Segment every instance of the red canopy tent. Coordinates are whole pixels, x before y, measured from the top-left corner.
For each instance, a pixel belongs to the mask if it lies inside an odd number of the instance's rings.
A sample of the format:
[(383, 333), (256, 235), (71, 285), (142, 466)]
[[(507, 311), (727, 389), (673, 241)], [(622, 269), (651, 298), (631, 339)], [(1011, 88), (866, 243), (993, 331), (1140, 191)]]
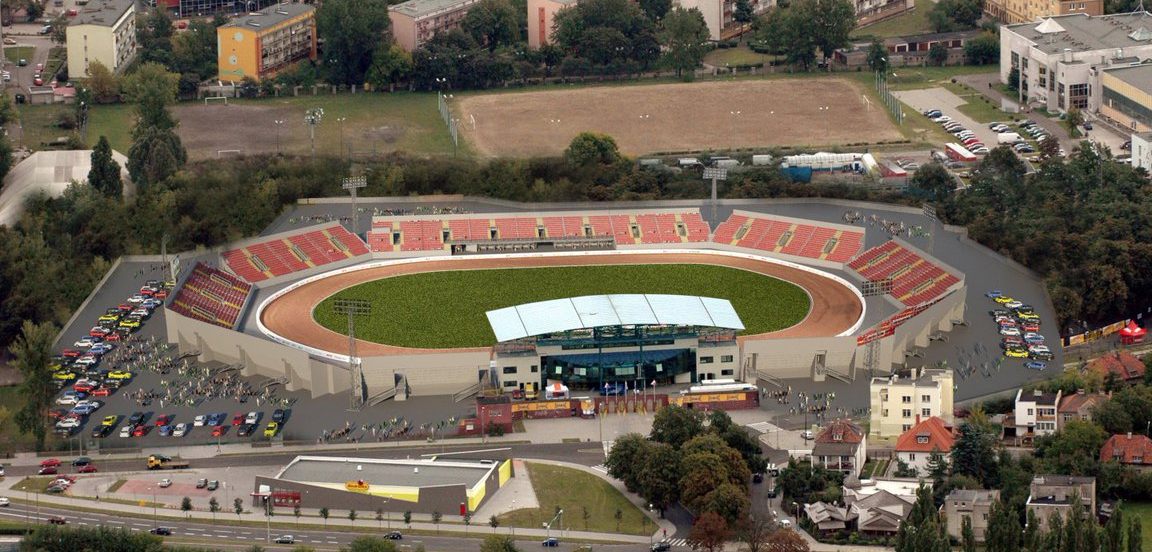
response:
[(1142, 343), (1146, 334), (1146, 330), (1138, 326), (1134, 321), (1130, 320), (1127, 326), (1121, 329), (1119, 333), (1120, 333), (1121, 344), (1125, 345), (1129, 345), (1137, 343)]

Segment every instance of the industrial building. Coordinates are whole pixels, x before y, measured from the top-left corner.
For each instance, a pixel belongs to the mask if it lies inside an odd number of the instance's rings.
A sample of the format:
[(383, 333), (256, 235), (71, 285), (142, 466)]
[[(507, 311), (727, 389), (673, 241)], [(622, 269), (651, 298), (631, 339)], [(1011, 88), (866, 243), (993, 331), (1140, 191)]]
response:
[(68, 74), (74, 78), (90, 76), (89, 69), (92, 62), (98, 62), (114, 73), (121, 73), (136, 56), (137, 51), (135, 3), (131, 0), (101, 0), (89, 4), (70, 22), (66, 30), (66, 40), (68, 64)]
[(266, 499), (274, 507), (335, 508), (375, 511), (430, 513), (435, 512), (458, 514), (473, 512), (499, 489), (512, 475), (512, 460), (452, 460), (448, 461), (338, 457), (298, 456), (273, 477), (258, 476), (255, 481), (253, 504), (261, 507)]
[(271, 76), (301, 59), (317, 59), (317, 38), (315, 18), (315, 7), (305, 4), (276, 4), (258, 12), (254, 12), (237, 18), (217, 29), (219, 74), (222, 79), (240, 80), (245, 77), (261, 79)]

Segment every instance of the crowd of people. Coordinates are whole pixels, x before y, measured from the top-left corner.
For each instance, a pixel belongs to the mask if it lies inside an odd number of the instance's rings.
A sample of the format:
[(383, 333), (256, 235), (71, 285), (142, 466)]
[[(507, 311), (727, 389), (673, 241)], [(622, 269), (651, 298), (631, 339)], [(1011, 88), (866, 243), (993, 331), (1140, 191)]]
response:
[(347, 420), (342, 428), (322, 430), (316, 441), (317, 444), (341, 443), (380, 442), (391, 439), (408, 439), (431, 438), (453, 431), (457, 423), (457, 418), (453, 417), (433, 423), (415, 424), (402, 417), (394, 417), (379, 423), (369, 424), (358, 424)]
[[(412, 209), (400, 208), (357, 207), (357, 214), (363, 216), (367, 215), (374, 216), (401, 216), (471, 214), (470, 211), (457, 207), (447, 207), (419, 205)], [(289, 218), (289, 224), (307, 225), (332, 222), (351, 223), (352, 219), (351, 215), (337, 215), (330, 213), (322, 213)]]

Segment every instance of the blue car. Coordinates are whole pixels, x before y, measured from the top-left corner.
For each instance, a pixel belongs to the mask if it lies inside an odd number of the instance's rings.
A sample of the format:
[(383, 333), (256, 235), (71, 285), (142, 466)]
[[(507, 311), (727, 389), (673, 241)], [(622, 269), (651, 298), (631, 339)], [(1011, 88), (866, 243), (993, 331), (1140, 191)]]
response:
[(1047, 362), (1037, 361), (1029, 361), (1024, 363), (1025, 368), (1041, 371), (1046, 370), (1047, 366)]
[(1000, 290), (992, 290), (985, 293), (985, 296), (992, 299), (1003, 296), (1003, 292)]
[(542, 546), (547, 547), (558, 547), (560, 541), (556, 538), (548, 538), (542, 541)]
[(160, 427), (159, 432), (161, 436), (166, 437), (171, 436), (173, 429), (173, 425), (168, 424)]
[(215, 426), (222, 425), (227, 415), (226, 413), (213, 413), (208, 416), (207, 424), (205, 425), (211, 426)]

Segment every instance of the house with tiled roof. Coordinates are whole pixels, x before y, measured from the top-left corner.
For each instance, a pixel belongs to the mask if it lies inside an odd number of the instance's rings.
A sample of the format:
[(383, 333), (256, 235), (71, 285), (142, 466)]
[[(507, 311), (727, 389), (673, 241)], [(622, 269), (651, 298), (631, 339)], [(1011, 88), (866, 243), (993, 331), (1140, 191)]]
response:
[(939, 453), (946, 459), (955, 440), (953, 428), (940, 418), (934, 416), (918, 422), (911, 428), (900, 435), (897, 441), (895, 450), (898, 460), (916, 470), (918, 475), (924, 476), (928, 474), (930, 457), (934, 451)]
[(1152, 470), (1152, 439), (1144, 435), (1134, 435), (1130, 432), (1125, 435), (1114, 435), (1104, 443), (1099, 454), (1101, 462), (1113, 461), (1140, 470)]
[(1063, 430), (1065, 425), (1069, 422), (1075, 420), (1091, 421), (1093, 417), (1093, 411), (1100, 405), (1110, 399), (1110, 394), (1104, 393), (1087, 393), (1082, 388), (1075, 393), (1063, 396), (1058, 407), (1057, 430)]
[(1117, 379), (1129, 383), (1137, 383), (1143, 381), (1145, 373), (1145, 366), (1140, 359), (1125, 351), (1117, 351), (1098, 358), (1088, 364), (1088, 370), (1099, 373), (1106, 378), (1110, 374), (1114, 374)]
[(849, 514), (856, 517), (857, 530), (862, 533), (881, 534), (894, 534), (899, 530), (900, 522), (910, 513), (915, 501), (884, 490), (880, 490), (852, 503), (848, 507)]
[(816, 526), (817, 530), (823, 533), (842, 531), (851, 528), (856, 516), (849, 513), (847, 508), (841, 507), (823, 502), (817, 502), (803, 505), (805, 514)]
[(865, 462), (866, 456), (866, 437), (862, 427), (846, 419), (839, 419), (831, 422), (816, 436), (812, 454), (814, 462), (830, 470), (840, 471), (846, 474), (858, 474)]

